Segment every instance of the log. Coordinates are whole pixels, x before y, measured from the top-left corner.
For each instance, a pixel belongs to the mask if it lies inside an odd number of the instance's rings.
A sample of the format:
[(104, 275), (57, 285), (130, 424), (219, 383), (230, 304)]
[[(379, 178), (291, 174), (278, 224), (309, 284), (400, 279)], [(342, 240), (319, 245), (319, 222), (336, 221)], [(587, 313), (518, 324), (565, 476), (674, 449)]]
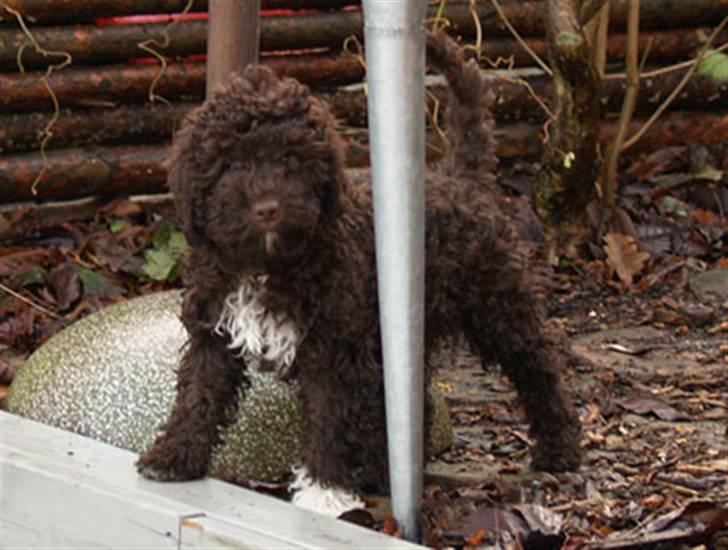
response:
[[(62, 109), (52, 131), (53, 135), (47, 144), (48, 148), (117, 143), (148, 143), (168, 139), (174, 129), (189, 110), (196, 106), (197, 102), (175, 102), (168, 106), (163, 104), (119, 105), (112, 109)], [(41, 138), (41, 133), (51, 119), (51, 112), (17, 113), (0, 114), (0, 153), (28, 151), (38, 149)], [(525, 87), (490, 76), (491, 85), (496, 93), (496, 108), (493, 113), (501, 123), (522, 120), (544, 120), (544, 115)], [(335, 116), (347, 127), (365, 127), (367, 123), (366, 98), (362, 89), (320, 92), (316, 94), (329, 104)], [(714, 110), (728, 108), (728, 90), (704, 77), (695, 77), (675, 105), (675, 109)], [(638, 105), (638, 113), (646, 114), (653, 111), (684, 73), (678, 71), (643, 80)], [(624, 92), (624, 81), (611, 79), (603, 82), (602, 104), (613, 112), (618, 111)], [(530, 83), (538, 94), (545, 98), (553, 92), (548, 78), (529, 78)], [(441, 102), (441, 110), (446, 108), (446, 95), (444, 85), (434, 85), (429, 88)], [(331, 64), (332, 73), (336, 73), (336, 64)]]
[[(724, 16), (726, 8), (724, 0), (693, 0), (689, 1), (659, 0), (641, 0), (640, 13), (641, 30), (652, 31), (717, 25)], [(525, 2), (501, 2), (506, 17), (522, 36), (546, 36), (545, 24), (546, 2), (523, 1)], [(478, 5), (478, 13), (484, 37), (489, 39), (498, 36), (510, 36), (510, 32), (488, 2)], [(464, 5), (448, 5), (445, 11), (445, 16), (450, 19), (455, 32), (467, 37), (475, 36), (475, 27), (468, 3)], [(609, 28), (610, 32), (622, 32), (626, 31), (629, 2), (624, 0), (610, 0), (610, 13)]]
[[(48, 80), (62, 107), (114, 106), (118, 103), (138, 102), (147, 101), (150, 84), (161, 68), (154, 64), (128, 64), (89, 68), (77, 68), (55, 71)], [(316, 54), (267, 57), (260, 61), (278, 73), (294, 77), (306, 84), (319, 87), (334, 86), (360, 81), (363, 75), (363, 69), (354, 57), (346, 54), (325, 54)], [(22, 112), (52, 109), (53, 105), (41, 77), (43, 72), (0, 74), (0, 111)], [(168, 64), (156, 88), (156, 94), (168, 99), (189, 98), (203, 98), (205, 91), (205, 61), (192, 61)]]
[[(159, 36), (168, 23), (110, 25), (106, 26), (48, 27), (34, 29), (34, 34), (40, 45), (49, 50), (69, 52), (77, 64), (118, 62), (138, 57), (148, 57), (147, 53), (138, 48), (139, 43)], [(340, 49), (348, 37), (362, 35), (361, 11), (309, 13), (261, 18), (260, 51), (294, 50), (327, 47)], [(668, 12), (661, 11), (662, 4), (668, 0), (646, 0), (642, 2), (644, 16), (642, 30), (653, 29), (657, 32), (673, 27), (678, 23), (683, 27), (706, 26), (717, 22), (724, 9), (720, 0), (695, 0), (690, 3), (691, 9), (680, 7)], [(486, 39), (486, 54), (493, 57), (517, 54), (520, 63), (533, 63), (512, 39), (489, 4), (478, 4), (478, 10)], [(169, 30), (170, 46), (159, 51), (168, 56), (180, 56), (205, 52), (207, 20), (189, 20)], [(523, 35), (535, 37), (543, 36), (543, 2), (504, 3), (503, 8), (510, 20)], [(18, 28), (9, 26), (0, 30), (0, 70), (17, 70), (17, 49), (27, 42), (27, 38)], [(469, 5), (448, 4), (444, 14), (452, 22), (452, 32), (470, 39), (474, 34), (475, 30)], [(666, 44), (653, 44), (655, 59), (683, 57), (683, 53), (693, 51), (696, 41), (695, 33), (686, 33), (686, 43), (681, 43), (677, 33), (666, 39)], [(612, 33), (624, 28), (625, 4), (614, 0), (612, 8), (616, 11), (609, 17)], [(47, 59), (27, 47), (22, 54), (26, 69), (42, 67), (54, 59)], [(610, 46), (614, 59), (624, 50), (624, 38)], [(543, 54), (546, 48), (543, 40), (534, 40), (537, 53)], [(679, 51), (673, 56), (665, 52), (676, 46)], [(434, 17), (437, 6), (432, 6), (429, 15)], [(508, 37), (503, 41), (494, 41), (497, 36)]]
[[(496, 118), (507, 120), (519, 120), (524, 119), (545, 120), (544, 113), (525, 86), (497, 78), (490, 78), (491, 84), (496, 96), (495, 109)], [(708, 110), (728, 107), (728, 87), (705, 76), (694, 76), (687, 85), (680, 96), (670, 107), (674, 110)], [(639, 115), (654, 111), (675, 88), (688, 69), (681, 69), (646, 78), (641, 78), (636, 111)], [(607, 112), (616, 112), (620, 110), (625, 90), (625, 79), (606, 78), (602, 83), (600, 101), (603, 110)], [(553, 94), (554, 88), (551, 78), (543, 76), (525, 78), (536, 94), (542, 98), (549, 98)]]
[[(500, 121), (534, 120), (545, 120), (545, 114), (524, 85), (508, 81), (491, 73), (486, 75), (488, 86), (494, 91), (495, 97), (493, 112), (496, 119)], [(728, 107), (728, 87), (703, 76), (695, 76), (686, 87), (680, 97), (673, 105), (673, 110), (704, 110), (720, 109)], [(362, 89), (355, 90), (338, 90), (332, 93), (321, 92), (321, 97), (331, 105), (332, 111), (345, 125), (355, 127), (365, 126), (367, 118), (366, 99)], [(685, 74), (686, 68), (652, 77), (641, 79), (637, 108), (638, 114), (645, 114), (653, 111), (675, 87)], [(602, 83), (601, 104), (606, 111), (613, 112), (619, 111), (624, 94), (625, 84), (623, 79), (607, 79)], [(547, 98), (551, 97), (553, 90), (551, 78), (544, 76), (524, 77), (535, 93), (548, 102)], [(428, 88), (441, 103), (440, 110), (446, 109), (446, 95), (444, 85), (436, 84)]]
[[(136, 146), (94, 147), (83, 149), (63, 149), (50, 152), (48, 169), (35, 196), (31, 193), (31, 183), (44, 165), (39, 153), (0, 156), (0, 181), (5, 182), (0, 188), (0, 203), (38, 200), (67, 200), (94, 195), (109, 196), (166, 192), (164, 162), (169, 150), (168, 145), (144, 145)], [(709, 144), (724, 141), (728, 131), (728, 110), (710, 113), (682, 112), (668, 113), (647, 131), (643, 139), (627, 152), (628, 157), (666, 146), (689, 143)], [(497, 128), (498, 156), (504, 160), (519, 158), (537, 159), (541, 153), (542, 128), (540, 124), (519, 123)], [(363, 129), (345, 129), (344, 134), (348, 141), (347, 162), (350, 167), (368, 166), (368, 132)], [(437, 160), (439, 138), (430, 132), (428, 139), (428, 161)], [(615, 130), (614, 121), (603, 125), (602, 140), (611, 139)], [(645, 120), (634, 120), (630, 125), (630, 131), (636, 131)]]
[[(96, 19), (144, 14), (180, 13), (185, 9), (188, 0), (3, 0), (6, 4), (23, 14), (31, 24), (73, 24), (92, 22)], [(346, 6), (359, 4), (360, 0), (262, 0), (262, 10), (327, 10), (338, 9)], [(207, 12), (207, 0), (194, 0), (191, 12)], [(0, 9), (0, 23), (5, 22), (12, 23), (16, 18)]]
[[(155, 38), (159, 40), (168, 23), (131, 23), (102, 26), (91, 25), (74, 27), (68, 26), (44, 27), (33, 30), (35, 38), (42, 47), (49, 50), (68, 52), (73, 58), (75, 63), (86, 64), (92, 63), (99, 64), (151, 56), (138, 47), (138, 43)], [(348, 12), (289, 15), (260, 18), (260, 51), (295, 50), (317, 48), (330, 46), (340, 49), (348, 36), (361, 33), (362, 20), (360, 11)], [(204, 20), (188, 20), (169, 29), (170, 45), (166, 48), (156, 48), (160, 53), (170, 56), (181, 56), (206, 53), (208, 21)], [(9, 27), (0, 30), (0, 70), (17, 70), (17, 50), (29, 41), (20, 29)], [(40, 55), (32, 48), (25, 48), (23, 52), (23, 63), (26, 69), (42, 67), (58, 60)]]
[[(124, 105), (111, 109), (97, 109), (74, 111), (70, 109), (62, 109), (52, 128), (52, 137), (45, 143), (48, 149), (91, 145), (123, 143), (130, 144), (162, 142), (168, 140), (186, 114), (197, 105), (196, 103), (148, 104), (140, 105)], [(52, 119), (52, 113), (40, 113), (20, 114), (14, 113), (0, 115), (0, 153), (19, 152), (39, 149), (43, 130)]]
[[(139, 44), (145, 41), (155, 39), (159, 41), (168, 23), (122, 24), (104, 26), (50, 27), (34, 29), (33, 34), (41, 46), (49, 50), (66, 52), (72, 56), (74, 65), (113, 63), (130, 59), (151, 57), (149, 53), (139, 48)], [(151, 47), (164, 55), (173, 56), (184, 56), (206, 52), (207, 20), (189, 20), (169, 29), (170, 45), (166, 48), (161, 48), (151, 43)], [(0, 44), (5, 46), (0, 48), (0, 69), (4, 71), (19, 70), (17, 59), (17, 50), (28, 42), (26, 35), (17, 28), (0, 29)], [(23, 50), (22, 61), (25, 70), (44, 67), (50, 63), (62, 61), (61, 57), (45, 57), (39, 54), (31, 47), (27, 47)]]
[[(147, 100), (150, 84), (159, 72), (160, 67), (152, 64), (130, 64), (91, 68), (82, 68), (66, 69), (54, 72), (49, 79), (49, 83), (62, 107), (78, 106), (82, 107), (95, 106), (115, 107), (117, 102), (139, 102)], [(0, 74), (0, 110), (15, 112), (34, 110), (51, 110), (53, 106), (47, 90), (41, 78), (44, 72), (18, 74)], [(170, 64), (166, 69), (156, 89), (157, 94), (166, 98), (195, 97), (203, 97), (205, 85), (205, 65), (202, 61)]]
[(44, 168), (44, 161), (39, 153), (0, 157), (0, 181), (5, 182), (0, 188), (0, 203), (41, 199), (48, 200), (73, 199), (91, 195), (112, 196), (160, 192), (164, 189), (166, 178), (163, 162), (168, 153), (168, 146), (144, 146), (93, 147), (52, 151), (48, 153), (46, 169), (37, 186), (37, 194), (32, 193), (32, 184), (36, 177)]
[[(68, 52), (73, 58), (75, 64), (96, 64), (120, 62), (150, 55), (138, 47), (139, 43), (159, 37), (167, 23), (147, 23), (104, 26), (51, 27), (34, 30), (36, 38), (48, 49)], [(708, 28), (644, 32), (640, 36), (640, 52), (650, 46), (648, 61), (652, 63), (672, 62), (688, 59), (700, 48), (704, 36), (710, 33)], [(313, 34), (308, 41), (296, 38), (303, 34), (302, 17), (262, 18), (261, 50), (268, 51), (305, 48), (328, 42), (340, 48), (342, 32), (333, 27), (327, 29), (332, 36), (328, 38), (323, 34)], [(166, 57), (178, 57), (206, 53), (207, 20), (190, 20), (169, 30), (170, 41), (167, 48), (155, 48)], [(482, 52), (490, 60), (513, 57), (516, 66), (534, 65), (532, 57), (516, 40), (509, 38), (483, 40)], [(17, 51), (27, 40), (24, 34), (14, 29), (0, 29), (0, 43), (6, 46), (0, 49), (0, 71), (18, 71)], [(610, 61), (620, 62), (624, 59), (626, 39), (624, 34), (612, 33), (608, 43), (608, 57)], [(23, 51), (23, 64), (26, 70), (45, 66), (55, 60), (38, 54), (30, 47)], [(533, 37), (525, 39), (528, 46), (544, 59), (547, 54), (547, 44), (544, 38)], [(339, 17), (339, 23), (349, 25), (346, 18), (359, 17), (355, 14)], [(728, 39), (728, 30), (718, 37), (717, 44)]]
[(548, 0), (548, 33), (550, 65), (553, 71), (555, 108), (553, 122), (550, 126), (550, 136), (545, 146), (541, 169), (534, 185), (534, 208), (543, 225), (547, 262), (556, 266), (561, 258), (575, 259), (580, 256), (580, 249), (590, 237), (590, 228), (586, 209), (596, 194), (595, 184), (599, 168), (598, 140), (599, 132), (601, 85), (600, 78), (592, 59), (590, 46), (583, 28), (578, 21), (578, 0)]
[[(703, 44), (705, 36), (710, 34), (711, 29), (707, 27), (702, 28), (646, 32), (641, 33), (639, 37), (639, 47), (642, 52), (646, 51), (649, 44), (649, 54), (647, 58), (647, 63), (652, 64), (672, 63), (692, 59)], [(515, 67), (531, 66), (535, 65), (533, 58), (519, 42), (513, 39), (503, 38), (497, 39), (483, 40), (481, 51), (483, 55), (493, 62), (500, 58), (505, 60), (512, 56)], [(626, 35), (621, 33), (611, 33), (607, 45), (607, 60), (622, 65), (626, 51)], [(535, 37), (525, 38), (526, 43), (540, 58), (545, 59), (549, 54), (546, 39)], [(728, 31), (724, 31), (716, 41), (717, 45), (728, 40)], [(503, 69), (508, 65), (502, 64)]]

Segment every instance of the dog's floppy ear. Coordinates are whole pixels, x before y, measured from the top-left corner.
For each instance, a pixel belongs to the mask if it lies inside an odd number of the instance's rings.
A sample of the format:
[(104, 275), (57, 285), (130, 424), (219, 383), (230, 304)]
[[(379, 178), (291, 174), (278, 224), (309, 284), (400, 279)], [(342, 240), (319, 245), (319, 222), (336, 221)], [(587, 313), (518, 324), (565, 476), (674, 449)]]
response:
[(167, 160), (167, 184), (173, 195), (176, 211), (184, 233), (190, 245), (200, 245), (204, 240), (205, 201), (204, 196), (207, 187), (198, 173), (194, 170), (191, 158), (192, 152), (188, 133), (183, 130), (176, 135), (171, 157)]

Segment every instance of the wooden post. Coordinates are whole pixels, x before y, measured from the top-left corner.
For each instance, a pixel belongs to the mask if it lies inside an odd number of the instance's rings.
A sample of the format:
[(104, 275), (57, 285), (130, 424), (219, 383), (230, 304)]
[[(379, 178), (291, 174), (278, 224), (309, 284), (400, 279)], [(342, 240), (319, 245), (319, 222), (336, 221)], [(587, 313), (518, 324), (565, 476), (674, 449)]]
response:
[(209, 24), (208, 31), (207, 54), (206, 94), (208, 98), (214, 89), (226, 82), (230, 74), (243, 68), (247, 65), (258, 61), (259, 41), (259, 22), (260, 0), (233, 1), (229, 0), (209, 0)]

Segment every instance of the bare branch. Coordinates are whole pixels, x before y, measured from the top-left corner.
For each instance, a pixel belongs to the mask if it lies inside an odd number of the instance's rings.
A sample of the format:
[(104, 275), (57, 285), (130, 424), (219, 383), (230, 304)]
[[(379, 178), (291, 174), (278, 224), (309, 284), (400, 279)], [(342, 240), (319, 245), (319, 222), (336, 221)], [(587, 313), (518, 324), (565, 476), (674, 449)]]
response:
[(696, 57), (695, 61), (685, 75), (682, 80), (674, 90), (656, 110), (643, 127), (621, 145), (621, 151), (624, 151), (636, 143), (648, 129), (670, 105), (685, 87), (692, 77), (697, 69), (699, 62), (704, 58), (712, 43), (728, 22), (728, 17), (727, 15), (714, 30)]
[(608, 150), (605, 163), (604, 180), (604, 197), (603, 206), (607, 209), (602, 212), (602, 217), (611, 213), (616, 205), (617, 171), (621, 146), (624, 139), (635, 108), (639, 89), (638, 51), (639, 17), (640, 0), (632, 0), (628, 16), (626, 62), (626, 70), (627, 74), (625, 95), (623, 101), (616, 135)]
[(581, 0), (579, 8), (579, 21), (582, 26), (584, 26), (590, 22), (597, 14), (601, 9), (606, 0)]

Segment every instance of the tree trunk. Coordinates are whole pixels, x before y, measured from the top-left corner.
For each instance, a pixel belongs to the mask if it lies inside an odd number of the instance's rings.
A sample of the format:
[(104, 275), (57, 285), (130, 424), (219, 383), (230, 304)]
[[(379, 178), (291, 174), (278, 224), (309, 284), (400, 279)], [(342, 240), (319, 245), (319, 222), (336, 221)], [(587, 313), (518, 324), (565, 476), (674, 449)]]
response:
[(260, 27), (259, 22), (260, 0), (248, 0), (244, 2), (229, 2), (229, 0), (209, 0), (209, 30), (207, 38), (206, 83), (206, 97), (210, 97), (215, 89), (225, 85), (229, 81), (231, 74), (242, 71), (247, 65), (258, 62), (259, 40)]
[[(148, 99), (150, 85), (162, 67), (152, 64), (128, 64), (91, 68), (70, 68), (54, 72), (48, 80), (62, 107), (77, 106), (81, 107), (98, 106), (114, 107), (117, 103), (142, 102)], [(278, 73), (293, 77), (311, 86), (333, 86), (360, 81), (363, 75), (363, 69), (355, 58), (347, 54), (331, 54), (319, 54), (265, 57), (260, 61)], [(41, 79), (42, 73), (0, 74), (0, 111), (20, 112), (34, 110), (51, 110), (53, 106), (46, 87)], [(156, 94), (167, 99), (192, 98), (203, 98), (205, 89), (205, 66), (204, 61), (169, 63), (156, 88)]]
[(590, 236), (590, 228), (585, 209), (595, 195), (595, 183), (598, 172), (598, 154), (600, 79), (591, 59), (591, 50), (583, 29), (578, 21), (577, 0), (548, 0), (548, 36), (556, 102), (555, 119), (550, 126), (550, 136), (545, 146), (542, 167), (534, 189), (534, 207), (543, 224), (547, 261), (555, 265), (562, 257), (573, 258), (578, 257), (580, 249)]

